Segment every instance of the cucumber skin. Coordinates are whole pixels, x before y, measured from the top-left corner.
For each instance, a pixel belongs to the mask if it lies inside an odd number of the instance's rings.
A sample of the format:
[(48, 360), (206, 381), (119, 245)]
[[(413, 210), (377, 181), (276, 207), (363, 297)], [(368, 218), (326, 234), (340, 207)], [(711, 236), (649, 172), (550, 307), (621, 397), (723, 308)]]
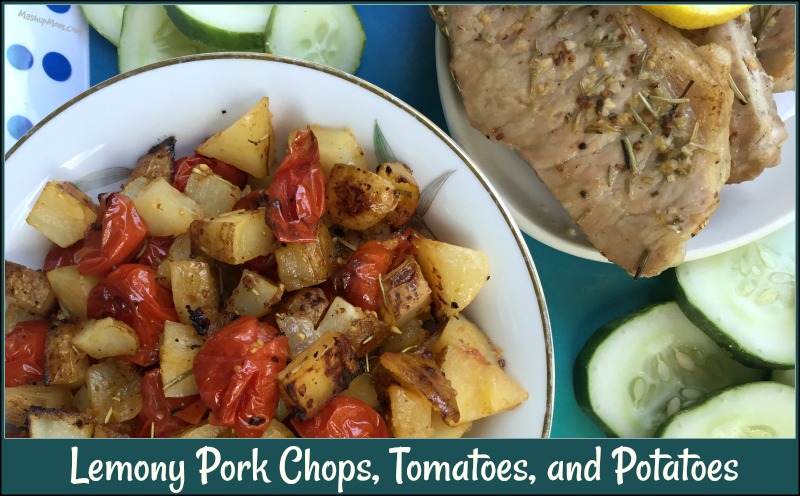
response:
[[(190, 38), (207, 45), (221, 48), (227, 50), (238, 50), (263, 52), (264, 47), (263, 43), (264, 37), (263, 33), (242, 33), (238, 36), (233, 37), (228, 34), (228, 32), (207, 24), (203, 23), (204, 29), (200, 30), (196, 28), (194, 23), (200, 22), (191, 20), (175, 5), (164, 5), (168, 16), (175, 26), (184, 34)], [(202, 37), (212, 38), (214, 39), (201, 40)]]
[(590, 419), (609, 437), (620, 438), (619, 434), (606, 424), (593, 410), (589, 394), (590, 383), (588, 369), (588, 365), (597, 347), (612, 333), (621, 326), (635, 319), (639, 318), (653, 309), (670, 302), (667, 300), (640, 307), (625, 315), (602, 326), (590, 336), (577, 356), (574, 364), (573, 375), (573, 385), (575, 397), (579, 406)]
[(656, 438), (661, 438), (666, 430), (673, 421), (682, 414), (694, 411), (696, 409), (704, 407), (706, 403), (725, 392), (746, 386), (752, 384), (757, 383), (762, 381), (756, 381), (750, 383), (738, 384), (725, 387), (709, 392), (707, 396), (697, 403), (687, 408), (680, 410), (665, 420), (656, 430), (653, 437)]
[(746, 351), (738, 342), (713, 323), (700, 309), (693, 305), (680, 282), (677, 271), (671, 271), (674, 273), (675, 299), (683, 313), (691, 322), (705, 333), (724, 351), (733, 359), (751, 368), (772, 369), (792, 369), (796, 364), (790, 364), (771, 362)]

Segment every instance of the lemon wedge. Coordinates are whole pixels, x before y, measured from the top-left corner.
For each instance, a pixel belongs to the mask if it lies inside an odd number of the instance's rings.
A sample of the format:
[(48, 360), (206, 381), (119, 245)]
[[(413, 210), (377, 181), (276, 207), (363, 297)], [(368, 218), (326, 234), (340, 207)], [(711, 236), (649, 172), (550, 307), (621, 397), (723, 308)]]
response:
[(725, 23), (735, 18), (750, 9), (753, 5), (649, 5), (641, 7), (679, 29), (700, 29)]

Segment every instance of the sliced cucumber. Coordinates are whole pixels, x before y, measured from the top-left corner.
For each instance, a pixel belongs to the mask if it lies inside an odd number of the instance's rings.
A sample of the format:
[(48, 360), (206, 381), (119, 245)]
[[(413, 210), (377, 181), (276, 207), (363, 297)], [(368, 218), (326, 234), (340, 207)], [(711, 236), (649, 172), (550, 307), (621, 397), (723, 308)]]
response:
[(326, 65), (353, 74), (359, 66), (366, 41), (365, 31), (357, 13), (352, 5), (277, 5), (272, 11), (266, 30), (265, 51), (273, 54), (298, 58)]
[(264, 35), (273, 5), (261, 4), (241, 5), (165, 5), (168, 15), (176, 27), (187, 36), (204, 44), (231, 50), (257, 50), (262, 51), (264, 47)]
[(691, 408), (674, 415), (659, 428), (658, 435), (664, 438), (794, 438), (796, 433), (796, 409), (795, 388), (773, 382), (755, 382), (723, 389), (710, 396), (704, 401)]
[(666, 302), (645, 307), (603, 327), (591, 336), (577, 357), (574, 370), (574, 387), (579, 406), (609, 435), (621, 437), (650, 437), (667, 417), (705, 397), (710, 392), (725, 386), (758, 380), (764, 377), (764, 371), (747, 368), (732, 359), (685, 317), (675, 302)]
[(96, 31), (116, 46), (119, 46), (123, 15), (125, 5), (115, 4), (85, 4), (80, 6), (82, 11), (88, 22)]
[(796, 369), (773, 370), (770, 379), (773, 381), (781, 383), (792, 387), (796, 387)]
[(175, 57), (218, 50), (190, 39), (178, 30), (171, 21), (162, 5), (132, 4), (125, 7), (123, 18), (118, 55), (120, 72), (126, 72), (153, 63)]
[(733, 355), (738, 360), (750, 365), (771, 368), (792, 368), (795, 364), (796, 338), (796, 303), (795, 225), (786, 228), (755, 242), (719, 255), (682, 264), (675, 270), (678, 286), (677, 300), (687, 317)]

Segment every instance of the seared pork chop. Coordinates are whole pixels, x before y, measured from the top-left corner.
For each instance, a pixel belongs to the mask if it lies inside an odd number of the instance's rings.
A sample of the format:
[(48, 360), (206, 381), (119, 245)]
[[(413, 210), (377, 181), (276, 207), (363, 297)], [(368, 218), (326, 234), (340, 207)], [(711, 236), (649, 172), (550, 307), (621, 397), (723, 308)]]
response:
[(731, 61), (728, 51), (715, 45), (697, 48), (677, 30), (639, 8), (626, 6), (468, 6), (439, 7), (451, 43), (451, 69), (473, 126), (489, 138), (517, 149), (596, 247), (607, 258), (635, 276), (654, 276), (683, 261), (686, 241), (701, 230), (718, 204), (718, 193), (729, 177), (730, 165), (728, 138), (733, 93), (726, 80)]
[(796, 58), (795, 46), (796, 6), (790, 5), (759, 5), (751, 9), (751, 22), (756, 41), (756, 51), (766, 72), (774, 78), (774, 89), (776, 93), (795, 89)]
[(779, 165), (781, 158), (780, 149), (788, 136), (783, 122), (778, 114), (773, 94), (773, 80), (764, 70), (756, 54), (750, 20), (750, 14), (746, 12), (741, 16), (724, 24), (704, 29), (684, 32), (689, 39), (700, 45), (715, 43), (727, 48), (732, 56), (731, 74), (734, 97), (730, 129), (731, 171), (728, 183), (739, 183), (755, 179), (765, 168)]

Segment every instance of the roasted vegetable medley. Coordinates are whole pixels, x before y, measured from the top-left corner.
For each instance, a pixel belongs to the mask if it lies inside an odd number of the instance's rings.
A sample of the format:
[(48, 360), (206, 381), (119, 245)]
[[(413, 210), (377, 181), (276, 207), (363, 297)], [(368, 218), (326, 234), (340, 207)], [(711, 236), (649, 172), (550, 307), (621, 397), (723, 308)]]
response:
[(248, 113), (198, 146), (194, 156), (175, 159), (175, 137), (168, 138), (143, 155), (120, 191), (99, 195), (97, 203), (72, 182), (48, 181), (26, 221), (53, 243), (40, 271), (6, 260), (5, 397), (7, 436), (50, 437), (462, 437), (478, 420), (519, 406), (529, 395), (505, 370), (505, 361), (485, 333), (461, 313), (491, 276), (485, 253), (436, 240), (416, 213), (422, 195), (410, 167), (400, 162), (370, 164), (350, 130), (312, 126), (290, 132), (286, 156), (275, 162), (275, 137), (268, 98), (262, 98)]

